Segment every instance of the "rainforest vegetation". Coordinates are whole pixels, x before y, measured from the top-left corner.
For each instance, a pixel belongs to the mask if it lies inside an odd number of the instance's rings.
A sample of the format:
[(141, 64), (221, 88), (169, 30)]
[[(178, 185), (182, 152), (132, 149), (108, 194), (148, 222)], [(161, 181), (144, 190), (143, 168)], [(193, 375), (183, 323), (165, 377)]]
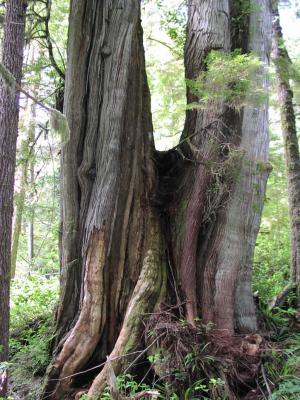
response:
[(300, 77), (300, 1), (293, 0), (2, 0), (0, 6), (0, 399), (45, 400), (131, 399), (300, 400), (300, 157), (299, 153)]

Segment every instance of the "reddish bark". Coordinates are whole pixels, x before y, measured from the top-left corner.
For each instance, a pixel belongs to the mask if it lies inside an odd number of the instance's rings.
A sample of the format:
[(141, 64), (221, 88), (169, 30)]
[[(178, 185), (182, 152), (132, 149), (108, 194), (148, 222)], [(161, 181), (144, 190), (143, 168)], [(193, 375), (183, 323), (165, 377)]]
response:
[[(198, 315), (226, 334), (229, 342), (237, 331), (256, 331), (256, 320), (251, 291), (251, 265), (255, 240), (258, 230), (268, 168), (258, 169), (258, 163), (267, 164), (268, 147), (267, 124), (267, 105), (245, 108), (238, 113), (225, 104), (211, 105), (210, 109), (188, 111), (181, 145), (168, 152), (155, 152), (153, 143), (149, 96), (145, 73), (139, 1), (132, 0), (124, 2), (106, 0), (102, 2), (82, 0), (72, 3), (69, 42), (69, 68), (67, 72), (65, 110), (72, 134), (71, 140), (62, 151), (62, 205), (63, 227), (62, 250), (62, 291), (57, 323), (60, 345), (51, 370), (44, 398), (58, 399), (76, 383), (67, 377), (103, 361), (110, 352), (116, 373), (122, 373), (123, 362), (117, 359), (119, 354), (128, 353), (140, 345), (145, 314), (151, 313), (158, 303), (169, 302), (180, 314), (180, 303), (186, 305), (182, 316), (193, 326)], [(189, 11), (185, 60), (187, 79), (195, 78), (205, 66), (205, 58), (211, 49), (228, 52), (243, 42), (243, 46), (258, 51), (263, 63), (267, 61), (270, 33), (270, 13), (268, 0), (256, 0), (257, 11), (249, 20), (250, 27), (238, 33), (243, 39), (233, 39), (230, 15), (234, 12), (231, 1), (192, 0), (188, 2)], [(208, 210), (209, 190), (219, 166), (221, 171), (220, 181), (227, 179), (226, 186), (221, 186), (213, 198), (214, 209)], [(88, 393), (96, 397), (102, 392), (108, 372), (107, 364), (93, 382)], [(223, 168), (230, 158), (232, 151), (241, 155), (231, 167), (236, 169), (236, 174)], [(198, 100), (188, 91), (188, 101)], [(167, 263), (169, 271), (167, 286), (165, 280)], [(266, 78), (261, 74), (262, 85), (267, 85)], [(102, 285), (94, 287), (91, 277)], [(196, 331), (189, 325), (189, 332)], [(95, 268), (101, 260), (101, 268)]]

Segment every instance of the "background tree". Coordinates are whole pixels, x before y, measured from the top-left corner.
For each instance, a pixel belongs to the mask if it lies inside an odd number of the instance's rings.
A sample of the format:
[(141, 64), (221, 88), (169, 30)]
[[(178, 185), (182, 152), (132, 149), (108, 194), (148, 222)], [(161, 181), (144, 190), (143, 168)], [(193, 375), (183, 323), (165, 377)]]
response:
[[(0, 236), (0, 295), (1, 299), (0, 310), (0, 362), (7, 360), (8, 352), (9, 318), (9, 295), (11, 258), (11, 241), (13, 206), (14, 176), (15, 171), (16, 149), (17, 136), (18, 132), (19, 98), (19, 93), (15, 88), (11, 88), (2, 77), (0, 84), (0, 124), (1, 128), (0, 137), (0, 147), (1, 151), (0, 164), (0, 223), (1, 227)], [(23, 52), (25, 25), (26, 2), (22, 0), (8, 0), (6, 6), (5, 27), (4, 32), (2, 56), (1, 62), (15, 78), (17, 83), (20, 84), (22, 72)]]
[[(236, 81), (215, 82), (216, 87), (225, 91), (223, 98), (207, 98), (204, 107), (197, 91), (188, 90), (188, 103), (195, 103), (188, 112), (180, 145), (167, 152), (155, 152), (152, 134), (149, 94), (146, 80), (140, 21), (140, 6), (138, 1), (90, 3), (83, 0), (71, 6), (69, 41), (69, 60), (66, 85), (65, 110), (73, 137), (62, 150), (62, 214), (63, 218), (61, 295), (57, 318), (57, 350), (43, 398), (59, 399), (70, 390), (73, 374), (103, 361), (109, 352), (116, 375), (121, 372), (125, 362), (121, 356), (135, 350), (140, 343), (142, 316), (153, 311), (163, 301), (174, 307), (174, 317), (187, 319), (191, 330), (196, 329), (197, 316), (201, 315), (206, 323), (212, 322), (215, 327), (214, 333), (222, 332), (230, 343), (235, 332), (255, 332), (257, 325), (251, 287), (251, 268), (255, 241), (259, 226), (269, 166), (268, 162), (267, 101), (253, 105), (246, 87), (239, 87)], [(270, 46), (271, 24), (269, 1), (252, 1), (249, 8), (244, 9), (244, 2), (224, 3), (188, 1), (187, 39), (185, 49), (186, 78), (190, 81), (197, 80), (208, 64), (207, 54), (212, 54), (211, 65), (228, 63), (241, 73), (244, 58), (235, 53), (225, 59), (222, 55), (241, 48), (243, 53), (258, 52), (262, 63), (267, 64)], [(94, 379), (88, 392), (89, 396), (99, 396), (105, 387), (109, 368), (108, 363)], [(228, 381), (228, 391), (244, 390), (253, 384), (256, 368), (245, 380), (245, 387), (237, 389)], [(267, 80), (262, 67), (254, 69), (263, 88), (267, 89)], [(245, 357), (249, 355), (246, 336), (235, 347), (245, 349)], [(157, 332), (154, 324), (151, 337)], [(228, 92), (227, 86), (236, 90)]]
[[(24, 196), (15, 195), (15, 221), (20, 221), (20, 210), (23, 209), (22, 224), (15, 224), (15, 239), (20, 231), (20, 241), (14, 239), (13, 252), (18, 265), (17, 286), (30, 273), (37, 273), (58, 274), (58, 260), (57, 247), (59, 224), (58, 220), (59, 186), (58, 180), (59, 168), (59, 161), (57, 157), (60, 147), (60, 138), (50, 131), (48, 117), (42, 107), (33, 104), (36, 115), (33, 119), (31, 124), (36, 136), (28, 141), (27, 127), (29, 118), (28, 114), (21, 109), (21, 121), (19, 129), (19, 142), (17, 156), (17, 170), (15, 185)], [(43, 104), (58, 109), (62, 109), (64, 65), (65, 61), (68, 11), (68, 1), (57, 2), (53, 7), (51, 1), (34, 1), (29, 3), (27, 11), (26, 38), (23, 87)], [(25, 169), (29, 177), (26, 192), (22, 191), (22, 173)], [(30, 155), (22, 150), (21, 140), (27, 141), (30, 149)], [(23, 207), (19, 207), (22, 203), (19, 197), (24, 198)], [(27, 171), (25, 164), (30, 165), (30, 172)]]
[[(272, 53), (278, 79), (278, 97), (280, 106), (281, 124), (284, 145), (287, 176), (288, 180), (288, 193), (291, 228), (291, 280), (292, 286), (299, 285), (300, 279), (300, 161), (299, 148), (296, 125), (296, 121), (293, 102), (293, 91), (290, 83), (292, 68), (292, 62), (288, 54), (288, 52), (284, 43), (277, 2), (273, 6), (273, 51)], [(299, 298), (299, 289), (297, 292)]]

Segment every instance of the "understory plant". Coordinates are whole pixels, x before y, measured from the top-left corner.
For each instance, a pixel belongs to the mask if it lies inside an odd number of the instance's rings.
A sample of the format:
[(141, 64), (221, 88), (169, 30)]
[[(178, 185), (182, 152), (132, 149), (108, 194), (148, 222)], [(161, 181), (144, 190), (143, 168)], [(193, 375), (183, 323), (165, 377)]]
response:
[(11, 323), (10, 356), (9, 366), (10, 374), (10, 391), (14, 399), (14, 392), (29, 400), (37, 400), (41, 391), (41, 380), (50, 361), (50, 345), (54, 335), (54, 329), (52, 321), (54, 308), (58, 292), (58, 279), (53, 277), (48, 279), (40, 275), (36, 274), (30, 276), (23, 282), (19, 280), (13, 282), (12, 287), (11, 310)]

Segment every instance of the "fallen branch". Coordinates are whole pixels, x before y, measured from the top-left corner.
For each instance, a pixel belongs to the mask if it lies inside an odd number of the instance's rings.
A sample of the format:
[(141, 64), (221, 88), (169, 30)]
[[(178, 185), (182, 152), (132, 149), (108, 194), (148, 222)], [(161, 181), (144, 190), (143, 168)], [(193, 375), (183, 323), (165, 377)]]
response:
[(289, 283), (280, 293), (273, 298), (269, 304), (269, 308), (271, 311), (275, 309), (273, 308), (279, 307), (284, 301), (289, 294), (297, 288), (297, 284), (295, 283)]

